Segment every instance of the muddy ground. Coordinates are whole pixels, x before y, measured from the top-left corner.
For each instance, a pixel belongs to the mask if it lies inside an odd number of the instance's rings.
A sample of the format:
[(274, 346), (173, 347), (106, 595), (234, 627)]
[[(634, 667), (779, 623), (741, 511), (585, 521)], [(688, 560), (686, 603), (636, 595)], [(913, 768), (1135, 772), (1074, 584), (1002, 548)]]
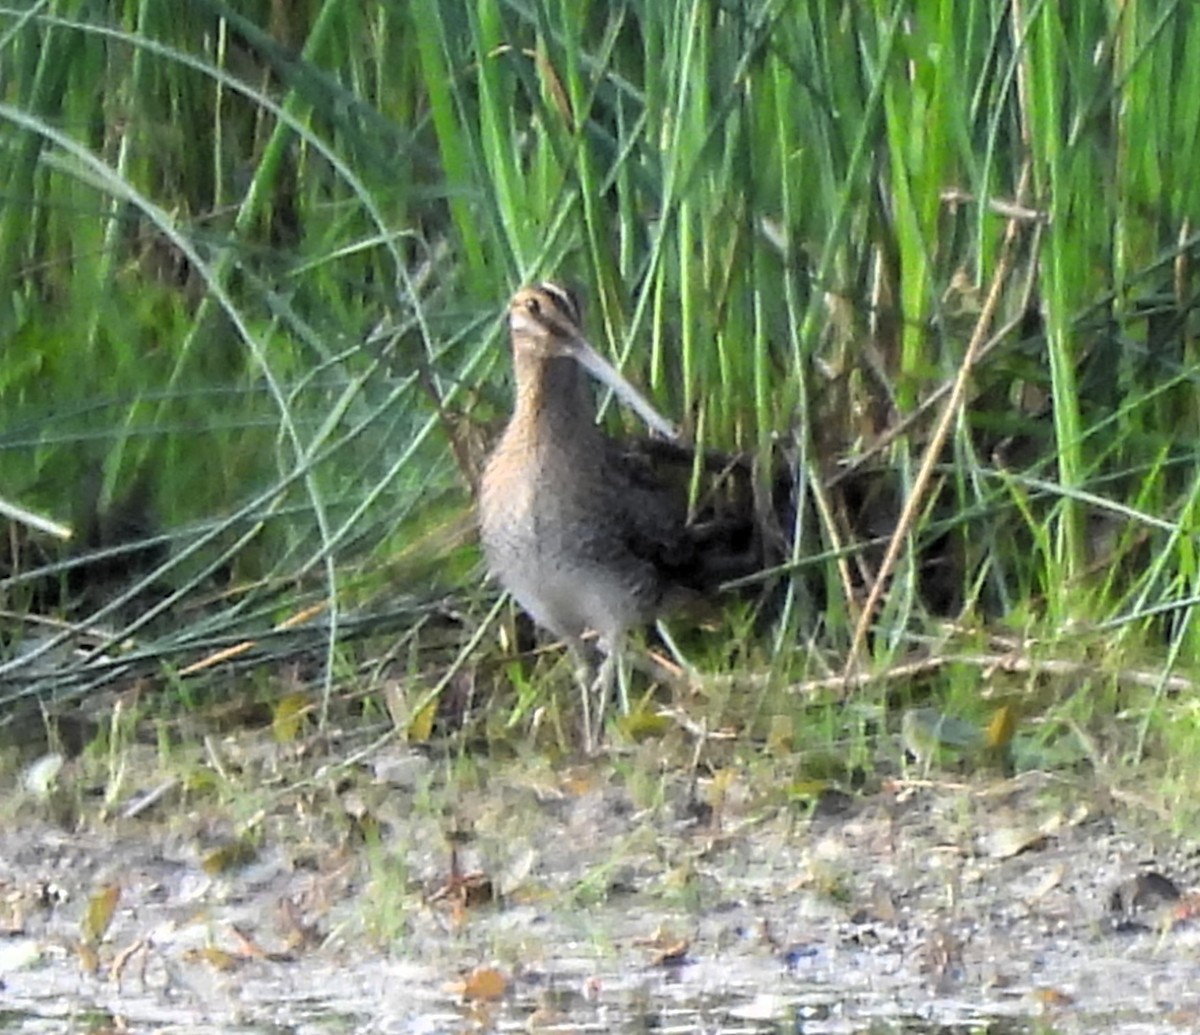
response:
[(225, 740), (165, 764), (151, 747), (127, 749), (118, 772), (96, 760), (67, 763), (51, 791), (32, 785), (13, 791), (0, 832), (0, 1031), (343, 1032), (590, 1031), (733, 1032), (1171, 1032), (1200, 1030), (1200, 955), (1192, 897), (1200, 858), (1154, 817), (1100, 789), (1095, 778), (1045, 774), (885, 776), (863, 791), (823, 787), (809, 798), (784, 791), (781, 772), (747, 763), (694, 772), (657, 765), (649, 744), (587, 763), (450, 758), (399, 745), (382, 745), (348, 768), (280, 746)]

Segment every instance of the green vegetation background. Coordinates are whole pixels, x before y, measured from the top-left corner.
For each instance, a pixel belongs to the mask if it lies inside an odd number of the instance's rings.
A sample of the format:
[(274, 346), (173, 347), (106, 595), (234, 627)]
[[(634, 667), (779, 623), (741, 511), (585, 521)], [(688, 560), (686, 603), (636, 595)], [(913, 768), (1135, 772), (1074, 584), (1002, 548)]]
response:
[[(1184, 759), (1195, 735), (1198, 453), (1197, 220), (1200, 206), (1200, 12), (1189, 2), (1108, 3), (788, 0), (283, 2), (29, 0), (0, 8), (0, 497), (74, 529), (72, 544), (11, 521), (1, 580), (7, 653), (0, 665), (5, 699), (88, 690), (145, 674), (182, 688), (303, 656), (306, 680), (323, 691), (363, 685), (366, 636), (424, 687), (442, 687), (450, 664), (504, 653), (482, 624), (490, 601), (469, 536), (469, 477), (508, 405), (502, 305), (516, 285), (553, 273), (585, 288), (590, 336), (707, 446), (751, 453), (785, 471), (792, 578), (749, 648), (714, 653), (717, 665), (757, 671), (778, 696), (749, 702), (759, 713), (806, 707), (855, 649), (863, 672), (933, 658), (920, 686), (1017, 697), (1026, 716), (1068, 706), (1073, 723), (1119, 730), (1122, 758)], [(867, 640), (855, 631), (888, 538), (900, 527), (894, 569)], [(230, 647), (230, 661), (192, 675), (189, 666)], [(88, 650), (51, 666), (86, 628)]]

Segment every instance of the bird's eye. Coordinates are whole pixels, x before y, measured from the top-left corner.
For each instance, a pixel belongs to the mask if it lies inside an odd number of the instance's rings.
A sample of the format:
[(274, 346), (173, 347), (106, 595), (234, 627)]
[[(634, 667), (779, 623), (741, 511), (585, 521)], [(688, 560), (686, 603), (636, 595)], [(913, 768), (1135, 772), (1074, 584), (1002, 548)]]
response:
[(528, 312), (534, 316), (540, 316), (541, 312), (541, 306), (539, 301), (536, 297), (527, 298), (525, 305)]

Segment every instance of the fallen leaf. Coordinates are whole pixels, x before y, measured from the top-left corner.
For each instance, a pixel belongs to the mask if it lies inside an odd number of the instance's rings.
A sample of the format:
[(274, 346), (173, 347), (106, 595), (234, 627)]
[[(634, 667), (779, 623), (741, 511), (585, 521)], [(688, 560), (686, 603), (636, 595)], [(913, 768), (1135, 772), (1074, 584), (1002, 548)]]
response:
[(87, 974), (94, 974), (98, 972), (99, 968), (99, 956), (93, 947), (84, 943), (79, 943), (76, 948), (82, 971)]
[(96, 946), (101, 942), (109, 927), (121, 894), (120, 884), (110, 883), (94, 893), (89, 900), (86, 912), (81, 922), (81, 938), (85, 946)]
[(690, 944), (687, 939), (677, 937), (667, 928), (661, 927), (649, 938), (634, 939), (634, 945), (654, 949), (650, 962), (650, 966), (675, 966), (685, 961)]
[(786, 796), (793, 801), (812, 801), (818, 799), (832, 786), (829, 780), (821, 779), (803, 779), (791, 782), (786, 789)]
[(273, 709), (272, 730), (276, 741), (281, 744), (292, 743), (299, 735), (305, 720), (311, 712), (311, 706), (307, 695), (300, 692), (293, 692), (285, 695), (276, 702)]
[(438, 707), (438, 699), (434, 698), (414, 714), (406, 729), (406, 738), (409, 743), (420, 744), (426, 744), (431, 740)]
[(1034, 827), (1018, 827), (1006, 826), (991, 831), (985, 838), (985, 852), (990, 858), (1001, 860), (1012, 858), (1027, 851), (1042, 847), (1049, 839), (1049, 835), (1045, 830)]
[(649, 964), (653, 967), (669, 967), (678, 966), (685, 962), (690, 945), (688, 939), (681, 939), (671, 944), (665, 945), (652, 956)]
[(1055, 1008), (1070, 1006), (1074, 1004), (1074, 998), (1068, 994), (1060, 990), (1052, 988), (1041, 988), (1033, 990), (1033, 999), (1044, 1007)]
[(995, 710), (988, 724), (984, 737), (984, 744), (987, 749), (993, 751), (1001, 751), (1007, 749), (1013, 738), (1017, 724), (1017, 715), (1015, 706), (1011, 703), (1007, 703)]
[(119, 987), (124, 971), (129, 963), (136, 955), (141, 954), (144, 959), (150, 944), (149, 939), (144, 937), (136, 940), (116, 955), (109, 968), (109, 978)]
[(664, 736), (671, 725), (667, 717), (654, 710), (646, 708), (638, 708), (617, 719), (617, 727), (624, 736), (635, 743)]
[(464, 979), (461, 994), (464, 999), (476, 1001), (493, 1002), (503, 998), (507, 990), (508, 981), (498, 969), (491, 967), (478, 967)]
[(222, 972), (229, 972), (234, 970), (244, 962), (244, 958), (232, 953), (213, 946), (208, 946), (202, 948), (189, 950), (184, 953), (184, 958), (190, 961), (196, 961), (205, 962), (215, 969)]
[(216, 847), (202, 858), (201, 865), (202, 870), (210, 876), (217, 876), (253, 862), (257, 856), (257, 848), (244, 837)]
[(794, 721), (790, 715), (773, 715), (770, 720), (766, 737), (765, 750), (771, 755), (777, 757), (787, 757), (792, 754), (794, 742)]

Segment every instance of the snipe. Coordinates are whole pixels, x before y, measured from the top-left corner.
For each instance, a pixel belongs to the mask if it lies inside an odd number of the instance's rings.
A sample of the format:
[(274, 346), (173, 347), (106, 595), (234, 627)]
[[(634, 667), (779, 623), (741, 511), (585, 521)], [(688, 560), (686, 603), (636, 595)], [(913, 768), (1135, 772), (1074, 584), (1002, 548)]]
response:
[[(600, 693), (600, 708), (611, 693), (618, 658), (628, 632), (652, 622), (676, 600), (709, 587), (719, 566), (710, 564), (706, 544), (687, 523), (686, 493), (655, 478), (649, 468), (635, 463), (598, 425), (585, 370), (607, 384), (655, 430), (669, 438), (675, 431), (587, 342), (581, 330), (579, 302), (569, 290), (548, 281), (519, 291), (510, 302), (509, 315), (516, 388), (513, 415), (482, 473), (478, 506), (482, 544), (490, 571), (539, 625), (568, 643), (584, 684), (585, 738), (592, 747), (590, 695)], [(588, 692), (590, 667), (584, 637), (591, 632), (604, 659)]]

